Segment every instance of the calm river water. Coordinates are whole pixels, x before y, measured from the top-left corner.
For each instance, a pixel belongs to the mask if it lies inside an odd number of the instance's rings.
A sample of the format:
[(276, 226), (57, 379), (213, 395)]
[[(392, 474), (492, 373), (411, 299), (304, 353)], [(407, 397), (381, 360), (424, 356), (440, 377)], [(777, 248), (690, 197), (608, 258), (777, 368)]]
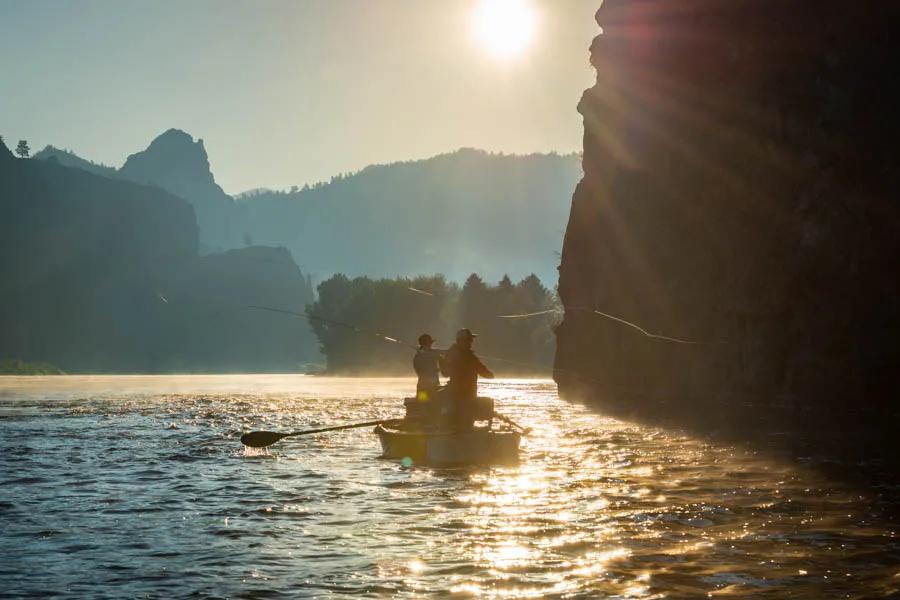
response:
[(290, 430), (400, 415), (400, 399), (413, 388), (412, 380), (239, 375), (235, 376), (137, 376), (0, 378), (0, 596), (127, 597), (172, 598), (414, 597), (432, 595), (587, 598), (880, 598), (900, 595), (900, 539), (869, 499), (791, 464), (780, 464), (744, 450), (714, 445), (674, 432), (614, 420), (558, 399), (551, 381), (506, 380), (483, 385), (482, 393), (496, 397), (501, 411), (535, 429), (525, 442), (520, 466), (462, 469), (409, 468), (379, 458), (378, 439), (366, 428), (282, 441), (263, 457), (246, 454), (237, 439), (241, 432), (256, 429)]

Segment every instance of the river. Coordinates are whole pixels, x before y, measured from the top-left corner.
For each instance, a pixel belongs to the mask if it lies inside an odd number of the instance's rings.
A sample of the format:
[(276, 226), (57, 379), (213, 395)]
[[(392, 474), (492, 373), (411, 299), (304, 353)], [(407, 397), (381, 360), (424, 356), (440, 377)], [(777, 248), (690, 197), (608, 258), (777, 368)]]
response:
[(900, 595), (900, 544), (894, 527), (871, 498), (793, 463), (780, 462), (748, 450), (705, 442), (682, 433), (624, 422), (558, 399), (552, 381), (500, 380), (482, 385), (481, 393), (495, 397), (501, 411), (531, 428), (518, 465), (492, 468), (436, 469), (380, 460), (377, 438), (366, 428), (284, 440), (263, 455), (246, 452), (237, 440), (241, 432), (257, 429), (285, 431), (401, 415), (400, 399), (414, 387), (411, 379), (351, 379), (280, 375), (104, 376), (0, 377), (0, 568), (2, 597), (173, 598), (413, 597), (452, 594), (477, 597), (648, 598), (879, 598)]

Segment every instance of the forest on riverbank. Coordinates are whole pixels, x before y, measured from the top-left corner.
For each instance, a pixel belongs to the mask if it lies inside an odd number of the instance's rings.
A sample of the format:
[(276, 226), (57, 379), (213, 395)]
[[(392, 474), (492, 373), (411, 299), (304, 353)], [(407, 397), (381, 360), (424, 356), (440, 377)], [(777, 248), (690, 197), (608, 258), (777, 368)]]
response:
[(531, 275), (515, 283), (506, 275), (496, 284), (487, 283), (476, 274), (470, 275), (463, 286), (446, 280), (442, 275), (387, 279), (351, 278), (338, 274), (319, 284), (317, 301), (307, 306), (307, 317), (327, 361), (327, 372), (338, 374), (412, 374), (411, 362), (418, 335), (428, 333), (436, 339), (435, 348), (448, 348), (452, 343), (456, 329), (467, 327), (479, 335), (474, 349), (499, 375), (532, 374), (548, 374), (552, 367), (557, 302), (555, 294), (542, 284), (537, 276)]

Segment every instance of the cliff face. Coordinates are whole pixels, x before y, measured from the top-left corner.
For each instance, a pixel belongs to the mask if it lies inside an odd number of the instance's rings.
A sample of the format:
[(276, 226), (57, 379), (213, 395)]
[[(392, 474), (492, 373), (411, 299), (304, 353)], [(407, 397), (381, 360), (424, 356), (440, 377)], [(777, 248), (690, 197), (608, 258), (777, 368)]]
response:
[(153, 184), (186, 200), (194, 207), (200, 228), (202, 246), (208, 250), (233, 247), (239, 244), (232, 226), (234, 202), (215, 181), (202, 140), (194, 141), (190, 135), (177, 129), (170, 129), (153, 140), (146, 150), (130, 155), (117, 173), (118, 177), (141, 184)]
[[(898, 388), (900, 313), (895, 265), (900, 247), (900, 211), (896, 191), (900, 175), (893, 145), (900, 131), (898, 82), (892, 74), (900, 54), (889, 27), (900, 15), (898, 3), (786, 2), (772, 0), (698, 1), (607, 0), (596, 16), (604, 32), (591, 43), (590, 56), (598, 78), (577, 106), (584, 119), (584, 177), (575, 190), (562, 255), (558, 288), (567, 313), (558, 333), (556, 377), (563, 395), (585, 395), (613, 409), (715, 429), (751, 429), (749, 418), (805, 434), (838, 423), (855, 423), (873, 442), (860, 451), (882, 455), (896, 420), (895, 399)], [(658, 339), (597, 314), (597, 310), (620, 317), (649, 331), (695, 344)]]

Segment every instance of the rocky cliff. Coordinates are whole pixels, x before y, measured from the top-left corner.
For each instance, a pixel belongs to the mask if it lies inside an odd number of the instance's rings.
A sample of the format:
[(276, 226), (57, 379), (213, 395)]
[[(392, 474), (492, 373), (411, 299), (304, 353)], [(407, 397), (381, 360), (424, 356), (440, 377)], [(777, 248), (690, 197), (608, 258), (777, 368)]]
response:
[[(892, 462), (900, 359), (900, 286), (895, 267), (900, 250), (900, 171), (893, 146), (900, 131), (898, 82), (891, 74), (900, 59), (900, 47), (890, 29), (900, 15), (900, 4), (755, 0), (608, 0), (596, 15), (603, 32), (590, 45), (590, 60), (597, 73), (596, 84), (585, 92), (577, 108), (584, 118), (584, 177), (575, 190), (561, 259), (559, 289), (567, 314), (558, 331), (556, 378), (564, 396), (582, 395), (615, 411), (756, 438), (786, 431), (795, 454), (816, 447), (832, 457)], [(600, 311), (640, 326), (646, 333), (596, 312)]]

